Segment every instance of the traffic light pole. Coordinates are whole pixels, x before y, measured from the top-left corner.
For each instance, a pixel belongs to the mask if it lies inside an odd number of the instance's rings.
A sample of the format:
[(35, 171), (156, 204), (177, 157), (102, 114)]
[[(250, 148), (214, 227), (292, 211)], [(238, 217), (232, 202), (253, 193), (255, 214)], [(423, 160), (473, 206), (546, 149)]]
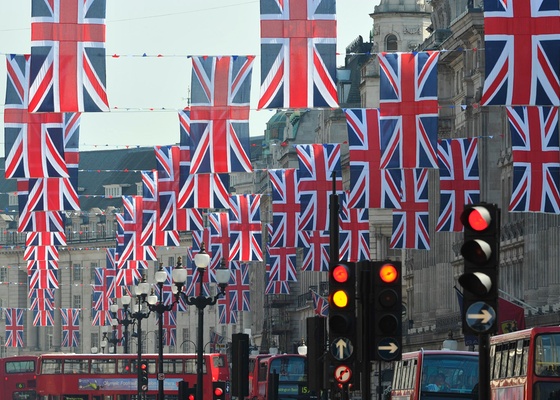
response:
[(479, 372), (478, 395), (480, 400), (486, 400), (491, 398), (490, 377), (490, 369), (489, 338), (489, 334), (481, 334), (478, 336), (479, 356)]

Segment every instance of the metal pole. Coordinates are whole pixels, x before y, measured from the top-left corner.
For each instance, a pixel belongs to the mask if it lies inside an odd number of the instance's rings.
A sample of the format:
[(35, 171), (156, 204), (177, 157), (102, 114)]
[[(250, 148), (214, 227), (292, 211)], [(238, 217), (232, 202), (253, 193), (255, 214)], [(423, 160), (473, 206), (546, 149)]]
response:
[(489, 342), (489, 334), (478, 334), (479, 358), (479, 400), (491, 400), (490, 375)]
[(125, 314), (125, 318), (127, 319), (127, 323), (125, 323), (124, 328), (123, 336), (124, 340), (124, 354), (128, 354), (129, 352), (129, 345), (128, 326), (128, 320), (129, 316)]
[(197, 305), (198, 310), (198, 314), (197, 351), (197, 377), (196, 396), (196, 400), (203, 400), (203, 334), (204, 312), (205, 302), (203, 298), (203, 279), (204, 269), (199, 269), (199, 298), (200, 302)]
[(137, 378), (138, 400), (143, 398), (142, 394), (143, 394), (141, 387), (141, 382), (142, 378), (140, 366), (141, 365), (142, 349), (142, 337), (141, 322), (142, 318), (141, 317), (140, 301), (138, 298), (138, 308), (137, 315), (138, 319), (137, 340), (138, 348), (137, 371)]
[(159, 287), (159, 296), (158, 313), (159, 317), (158, 326), (158, 352), (159, 350), (158, 357), (158, 400), (164, 400), (164, 396), (163, 361), (163, 314), (165, 311), (163, 307), (163, 283), (158, 283)]

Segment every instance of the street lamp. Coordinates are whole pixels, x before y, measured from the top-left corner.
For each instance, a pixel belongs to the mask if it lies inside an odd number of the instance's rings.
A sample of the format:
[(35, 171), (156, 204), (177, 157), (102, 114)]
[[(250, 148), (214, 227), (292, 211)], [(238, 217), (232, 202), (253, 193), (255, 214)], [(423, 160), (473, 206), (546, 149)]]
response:
[(107, 339), (107, 326), (103, 326), (102, 328), (102, 332), (103, 334), (102, 339), (100, 343), (101, 351), (102, 354), (104, 354), (105, 348), (106, 348), (108, 344)]
[[(128, 294), (121, 297), (124, 314), (124, 318), (120, 319), (118, 317), (118, 308), (117, 299), (114, 299), (110, 307), (110, 311), (112, 314), (112, 321), (113, 329), (116, 331), (116, 325), (120, 324), (124, 326), (123, 336), (119, 339), (116, 338), (116, 332), (114, 334), (115, 346), (118, 341), (122, 340), (124, 343), (124, 353), (127, 354), (129, 353), (129, 334), (128, 329), (129, 325), (134, 324), (134, 319), (130, 318), (130, 313), (129, 309), (131, 302), (131, 298)], [(115, 347), (115, 355), (116, 353), (116, 345)]]
[[(172, 310), (174, 305), (178, 302), (180, 297), (179, 290), (176, 291), (174, 300), (169, 304), (165, 304), (163, 298), (163, 288), (164, 284), (167, 279), (167, 273), (163, 267), (163, 263), (159, 263), (159, 270), (155, 273), (155, 279), (159, 289), (159, 298), (154, 295), (148, 297), (148, 307), (151, 312), (156, 312), (158, 315), (158, 400), (164, 400), (164, 380), (163, 357), (163, 314)], [(178, 257), (176, 266), (172, 273), (172, 279), (177, 288), (179, 288), (183, 286), (186, 280), (187, 274), (186, 270), (182, 266), (181, 257)]]
[(202, 242), (200, 251), (194, 256), (194, 260), (199, 276), (199, 296), (185, 297), (186, 304), (196, 306), (198, 310), (197, 352), (197, 373), (196, 396), (196, 400), (203, 400), (203, 353), (204, 349), (203, 342), (203, 338), (204, 308), (210, 305), (214, 305), (221, 296), (225, 294), (225, 290), (230, 278), (230, 271), (224, 267), (226, 262), (222, 262), (222, 268), (215, 269), (216, 278), (219, 287), (219, 291), (214, 297), (207, 297), (203, 295), (203, 276), (210, 262), (210, 256), (206, 252), (204, 242)]

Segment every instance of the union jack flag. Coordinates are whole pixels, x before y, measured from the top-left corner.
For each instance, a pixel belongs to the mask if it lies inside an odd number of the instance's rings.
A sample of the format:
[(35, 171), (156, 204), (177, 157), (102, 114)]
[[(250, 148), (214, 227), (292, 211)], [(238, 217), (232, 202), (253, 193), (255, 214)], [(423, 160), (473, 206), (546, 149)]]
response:
[(220, 212), (216, 213), (208, 213), (208, 220), (210, 227), (210, 232), (211, 252), (217, 260), (225, 259), (226, 261), (231, 260), (230, 253), (230, 221), (229, 212)]
[(32, 41), (29, 109), (33, 112), (109, 111), (106, 91), (105, 62), (105, 16), (106, 0), (77, 1), (73, 0), (32, 0), (31, 37)]
[(313, 305), (314, 310), (316, 315), (324, 317), (327, 317), (329, 312), (329, 304), (328, 299), (320, 295), (316, 292), (312, 290), (311, 290)]
[(480, 192), (477, 143), (478, 138), (469, 138), (465, 139), (455, 139), (441, 140), (438, 145), (438, 158), (440, 169), (440, 213), (435, 231), (458, 232), (463, 231), (463, 225), (459, 219), (465, 204), (475, 204), (479, 202)]
[(42, 270), (43, 271), (51, 269), (56, 270), (58, 269), (58, 261), (56, 260), (48, 260), (42, 259), (40, 260), (31, 260), (27, 261), (27, 269), (29, 274), (32, 271), (38, 270)]
[(507, 107), (507, 113), (510, 126), (513, 158), (513, 191), (509, 206), (509, 211), (526, 211), (560, 213), (560, 161), (558, 123), (558, 107), (533, 107)]
[(251, 172), (252, 168), (249, 153), (249, 98), (251, 81), (252, 65), (255, 56), (237, 57), (193, 57), (192, 80), (191, 133), (192, 140), (190, 173), (216, 173)]
[(30, 290), (27, 297), (31, 299), (30, 309), (33, 311), (54, 310), (54, 289), (37, 289), (35, 290)]
[(215, 352), (218, 351), (217, 346), (219, 344), (221, 344), (225, 342), (225, 337), (212, 330), (210, 333), (211, 352)]
[(342, 179), (340, 159), (340, 144), (312, 144), (308, 145), (297, 145), (296, 150), (299, 162), (298, 181), (298, 191), (301, 208), (299, 227), (299, 231), (320, 231), (329, 229), (329, 212), (330, 196), (333, 190), (333, 179), (335, 179), (336, 190), (337, 194), (342, 194)]
[(276, 281), (297, 281), (297, 269), (296, 264), (297, 252), (297, 248), (293, 247), (275, 247), (267, 246), (269, 263), (270, 269), (268, 274), (269, 280)]
[(61, 347), (78, 347), (79, 345), (80, 333), (79, 329), (80, 325), (79, 319), (80, 311), (79, 309), (67, 308), (60, 309), (62, 318), (62, 338)]
[(249, 264), (243, 262), (238, 270), (232, 270), (230, 281), (227, 287), (227, 295), (231, 309), (234, 311), (250, 311), (250, 287)]
[(350, 188), (348, 203), (349, 208), (400, 208), (400, 171), (382, 168), (383, 161), (381, 157), (381, 142), (379, 124), (379, 111), (375, 109), (345, 109), (349, 142)]
[(329, 231), (300, 231), (300, 247), (303, 247), (302, 271), (308, 271), (325, 272), (329, 270), (330, 256), (330, 236)]
[(18, 186), (18, 199), (20, 215), (25, 215), (30, 212), (37, 211), (47, 211), (80, 210), (79, 198), (77, 193), (77, 189), (73, 184), (71, 179), (63, 178), (40, 178), (38, 179), (29, 179), (27, 183), (27, 190), (20, 192)]
[(157, 166), (157, 188), (159, 207), (159, 227), (163, 230), (177, 230), (178, 226), (176, 217), (177, 211), (177, 200), (179, 195), (180, 185), (180, 150), (179, 146), (156, 146), (155, 151)]
[(24, 309), (18, 308), (5, 308), (4, 310), (6, 321), (5, 320), (6, 336), (6, 341), (5, 346), (10, 347), (24, 347), (24, 340), (23, 336), (24, 332), (24, 327), (23, 323), (24, 317)]
[(267, 280), (267, 285), (265, 289), (265, 294), (290, 294), (290, 289), (289, 282), (287, 281), (275, 281), (268, 279)]
[(237, 324), (238, 312), (232, 309), (231, 305), (229, 303), (228, 298), (223, 297), (218, 300), (218, 324)]
[(251, 195), (238, 195), (230, 196), (231, 207), (229, 211), (230, 219), (229, 229), (230, 237), (230, 259), (228, 261), (235, 259), (239, 261), (262, 261), (262, 250), (261, 246), (262, 238), (262, 230), (260, 218), (260, 200), (261, 196), (257, 194)]
[[(204, 208), (208, 209), (213, 208), (217, 208), (226, 209), (230, 207), (229, 200), (229, 194), (230, 178), (228, 174), (189, 174), (181, 188), (178, 205), (181, 208)], [(181, 169), (182, 178), (184, 170), (188, 174), (188, 170)]]
[(33, 310), (33, 326), (54, 326), (54, 310), (52, 309), (47, 309), (43, 310)]
[(45, 260), (54, 260), (59, 261), (59, 254), (57, 246), (31, 246), (26, 248), (25, 247), (23, 258), (27, 261), (32, 260), (30, 261)]
[(354, 262), (370, 259), (369, 242), (369, 213), (368, 209), (356, 208), (350, 208), (348, 205), (348, 191), (343, 198), (342, 206), (339, 213), (340, 238), (339, 245), (339, 259)]
[[(52, 267), (47, 269), (33, 269), (28, 272), (29, 280), (29, 290), (38, 289), (58, 289), (58, 271)], [(38, 261), (34, 262), (37, 263)]]
[[(163, 319), (163, 346), (176, 346), (176, 328), (177, 326), (176, 313), (175, 309), (162, 313)], [(157, 321), (160, 317), (158, 313)]]
[(141, 260), (131, 260), (127, 262), (127, 266), (117, 270), (116, 281), (116, 286), (126, 286), (137, 285), (142, 278), (142, 271), (148, 268), (147, 261)]
[(110, 311), (110, 298), (111, 297), (107, 296), (108, 290), (107, 281), (105, 278), (105, 272), (109, 269), (101, 268), (95, 268), (94, 283), (92, 286), (93, 291), (92, 300), (92, 306), (93, 310), (98, 311)]
[[(37, 211), (33, 212), (28, 212), (20, 216), (18, 223), (18, 232), (51, 232), (64, 234), (66, 217), (63, 213), (55, 211), (48, 211), (44, 212)], [(18, 180), (19, 187), (20, 186), (25, 183)]]
[(26, 235), (26, 239), (25, 246), (66, 246), (66, 236), (64, 232), (28, 232)]
[(541, 0), (484, 0), (485, 65), (486, 75), (481, 103), (485, 105), (560, 105), (560, 6), (558, 2)]
[(200, 275), (198, 270), (193, 261), (193, 253), (189, 252), (187, 259), (186, 265), (187, 273), (187, 280), (185, 284), (184, 292), (186, 296), (199, 296), (197, 295), (209, 296), (209, 274), (202, 274), (202, 288), (200, 288)]
[(419, 249), (430, 250), (429, 234), (428, 195), (428, 169), (405, 169), (403, 172), (403, 192), (401, 204), (401, 209), (397, 209), (393, 210), (393, 228), (392, 237), (390, 243), (390, 248), (400, 248)]
[(300, 204), (298, 200), (297, 183), (297, 174), (295, 169), (276, 169), (268, 171), (272, 189), (272, 209), (273, 213), (272, 232), (270, 239), (270, 245), (274, 247), (297, 247), (297, 242), (298, 220), (300, 213)]
[(336, 84), (336, 0), (316, 0), (312, 1), (290, 0), (260, 0), (261, 26), (261, 96), (257, 108), (298, 108), (321, 107), (338, 107)]
[(438, 52), (421, 52), (419, 53), (381, 53), (378, 57), (380, 65), (380, 104), (381, 168), (437, 168), (437, 155), (436, 151), (438, 122), (437, 73)]

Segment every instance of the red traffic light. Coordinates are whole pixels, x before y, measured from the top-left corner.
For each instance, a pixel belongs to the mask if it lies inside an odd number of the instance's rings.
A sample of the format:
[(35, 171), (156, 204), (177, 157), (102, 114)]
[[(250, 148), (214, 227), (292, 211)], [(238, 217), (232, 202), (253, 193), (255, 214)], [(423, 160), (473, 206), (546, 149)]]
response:
[(466, 228), (473, 230), (477, 232), (482, 232), (489, 228), (492, 222), (492, 217), (490, 211), (486, 207), (482, 206), (475, 206), (465, 210), (461, 216), (461, 221)]
[(399, 275), (397, 268), (394, 265), (390, 264), (385, 264), (380, 267), (379, 272), (379, 276), (382, 282), (387, 283), (392, 283), (396, 281), (398, 279)]
[(143, 370), (147, 370), (148, 367), (146, 363), (141, 363), (140, 365), (140, 369)]
[(340, 283), (344, 283), (348, 281), (350, 275), (350, 271), (349, 271), (347, 266), (343, 265), (337, 265), (333, 268), (332, 275), (333, 279), (337, 282)]
[(224, 392), (222, 388), (220, 387), (216, 387), (214, 390), (214, 395), (218, 397), (222, 396)]

